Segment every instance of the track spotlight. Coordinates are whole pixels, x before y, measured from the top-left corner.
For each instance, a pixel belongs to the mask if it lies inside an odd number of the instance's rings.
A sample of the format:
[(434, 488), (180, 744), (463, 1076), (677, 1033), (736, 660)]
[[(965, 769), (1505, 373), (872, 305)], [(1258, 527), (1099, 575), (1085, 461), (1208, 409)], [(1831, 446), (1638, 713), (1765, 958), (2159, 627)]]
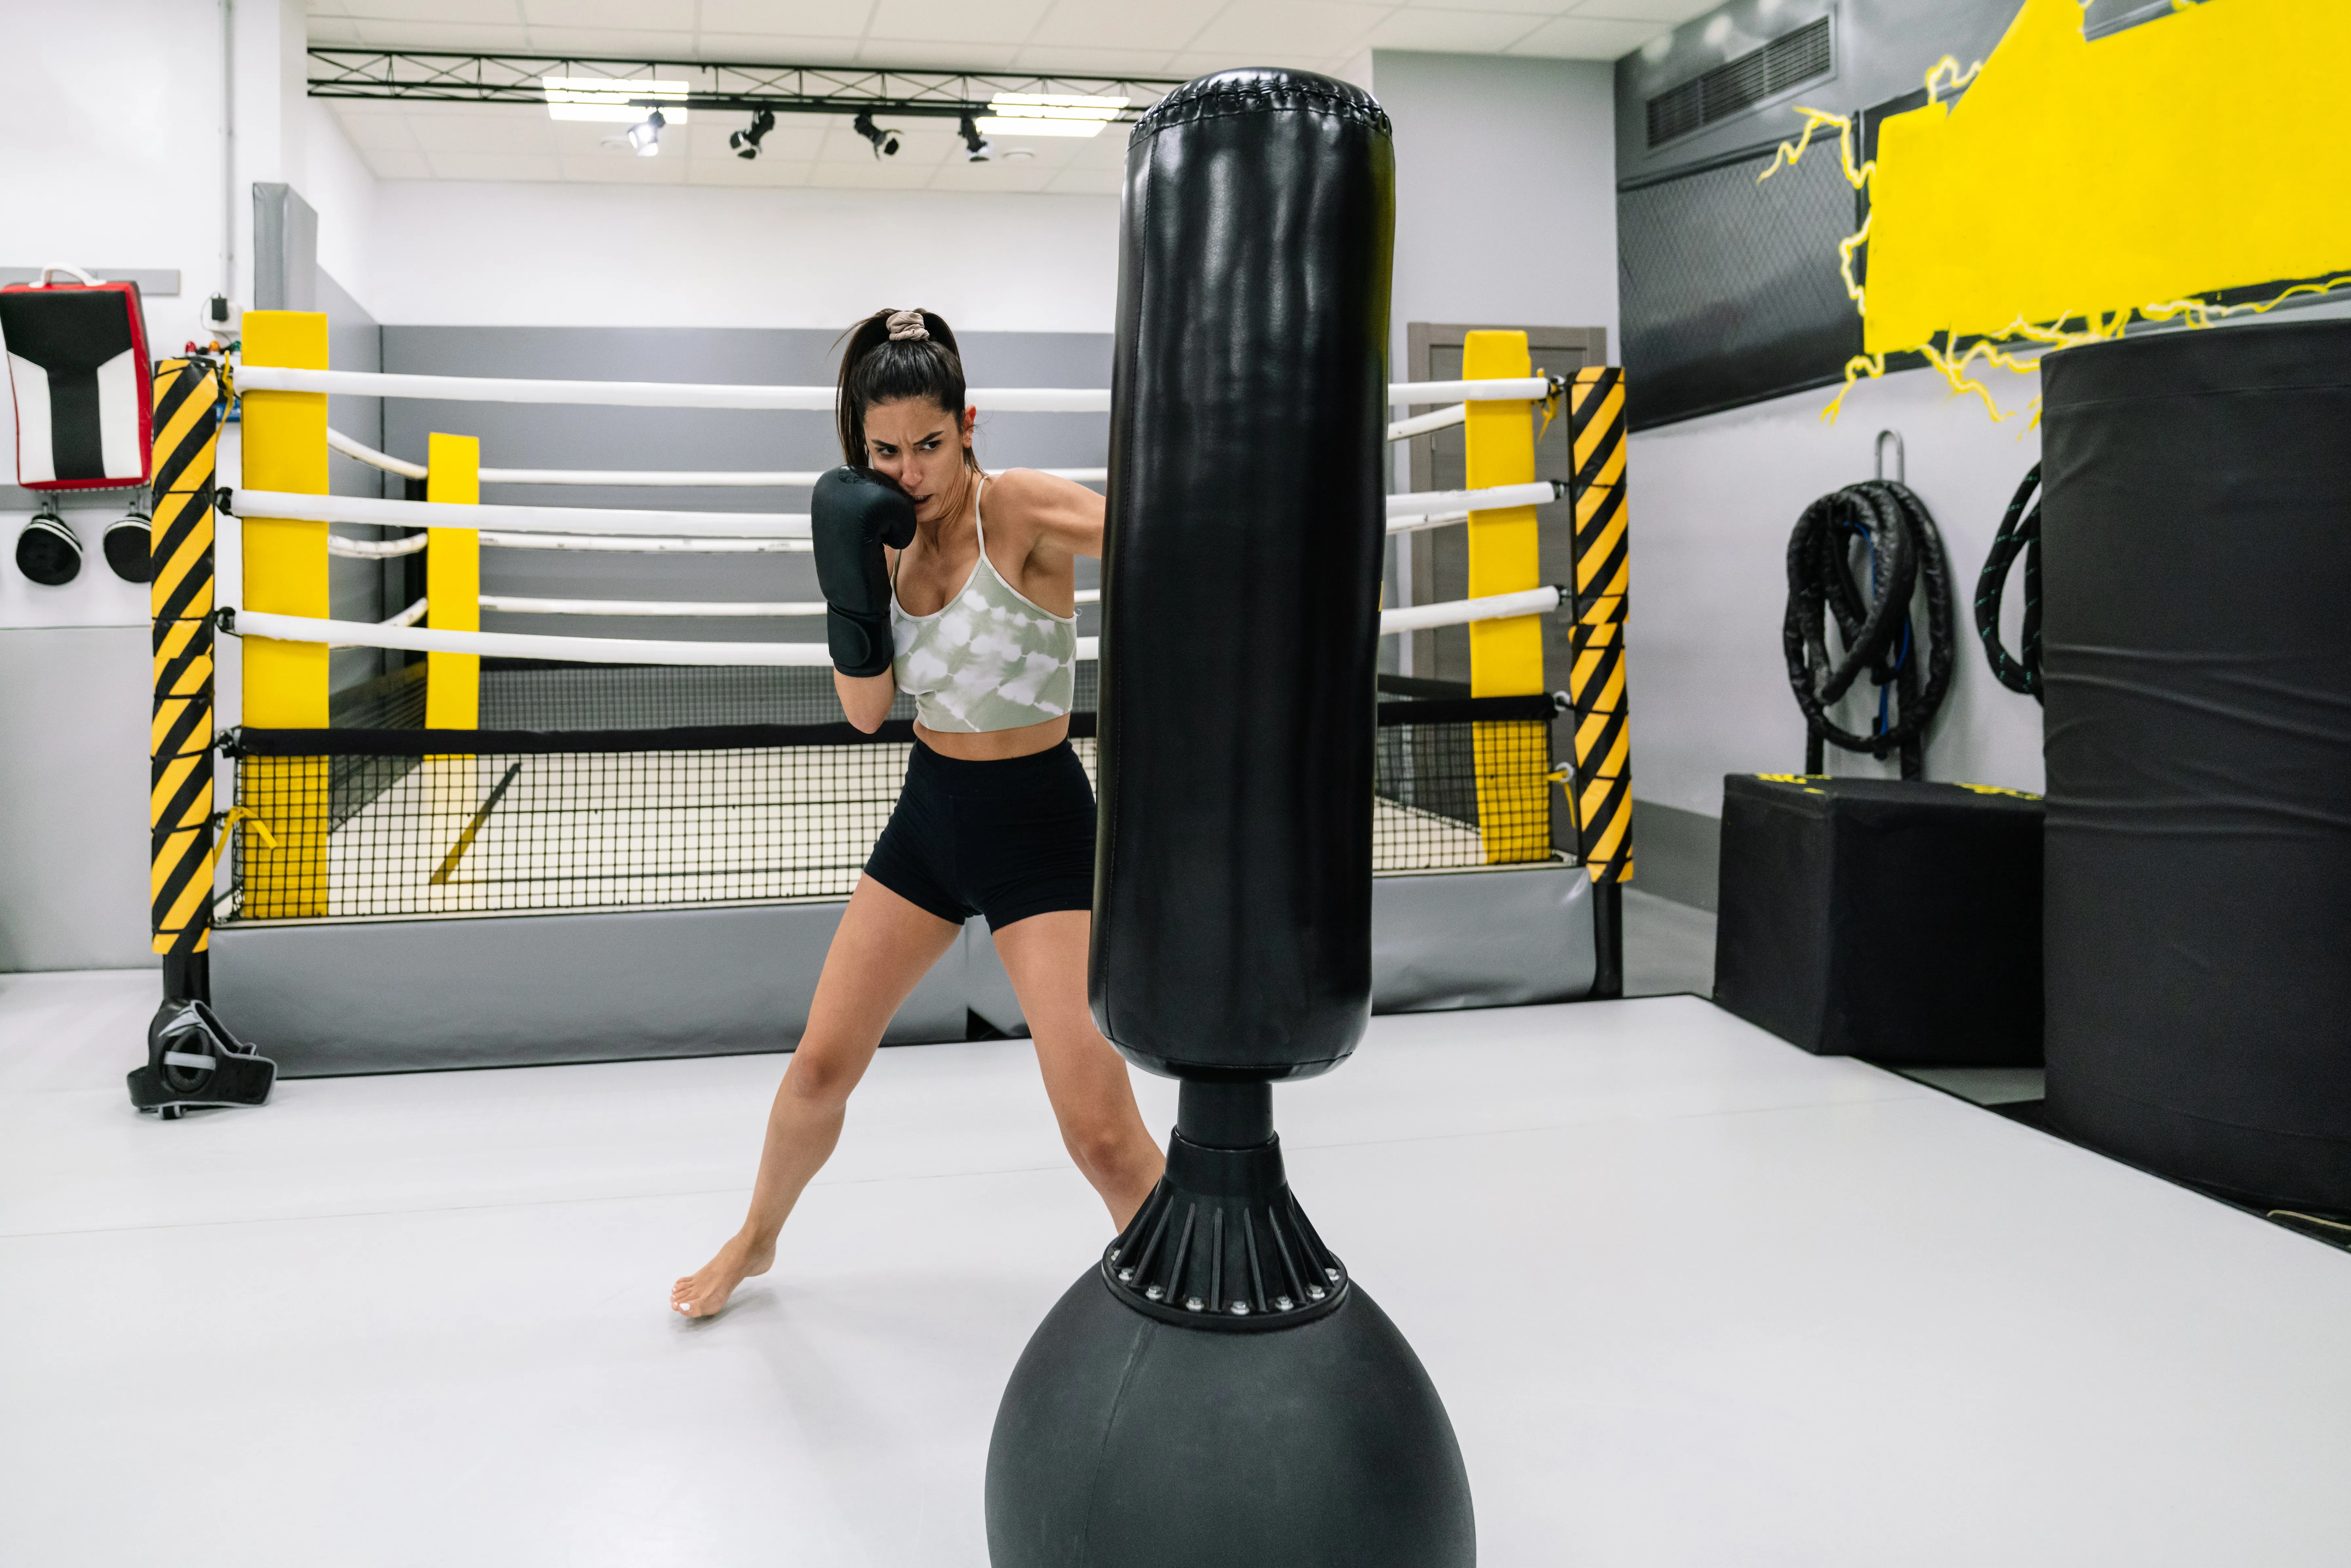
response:
[(141, 583), (151, 580), (152, 518), (133, 506), (123, 517), (110, 524), (102, 536), (102, 552), (110, 569), (124, 581)]
[(967, 148), (967, 160), (974, 162), (988, 161), (993, 155), (992, 144), (981, 136), (973, 116), (966, 115), (960, 120), (959, 132)]
[(894, 130), (879, 128), (874, 124), (871, 110), (859, 112), (853, 122), (853, 128), (872, 144), (876, 158), (897, 155), (900, 146), (900, 133)]
[(748, 129), (730, 133), (729, 145), (739, 158), (749, 160), (757, 159), (763, 151), (761, 144), (763, 137), (775, 127), (775, 116), (771, 110), (762, 109), (755, 112)]
[(78, 577), (84, 551), (77, 536), (57, 513), (45, 507), (27, 523), (17, 538), (15, 551), (17, 567), (28, 580), (45, 586), (63, 586)]
[(658, 155), (660, 132), (667, 122), (662, 111), (655, 108), (646, 120), (632, 127), (627, 134), (627, 141), (639, 157), (649, 157)]

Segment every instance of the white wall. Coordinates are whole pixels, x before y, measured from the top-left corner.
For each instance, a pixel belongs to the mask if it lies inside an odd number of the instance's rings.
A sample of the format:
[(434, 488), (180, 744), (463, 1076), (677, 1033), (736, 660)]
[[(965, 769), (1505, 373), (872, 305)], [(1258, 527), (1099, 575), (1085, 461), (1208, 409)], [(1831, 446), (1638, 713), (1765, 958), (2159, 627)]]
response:
[(378, 186), (371, 293), (360, 297), (381, 321), (398, 324), (839, 328), (883, 305), (928, 308), (964, 330), (1109, 331), (1116, 288), (1117, 203), (1113, 196), (387, 181)]
[(215, 5), (178, 0), (78, 0), (68, 5), (9, 3), (1, 30), (9, 68), (9, 151), (0, 158), (0, 262), (13, 267), (66, 260), (85, 266), (179, 269), (183, 277), (181, 296), (147, 301), (152, 338), (173, 348), (195, 331), (203, 298), (220, 287), (222, 174), (219, 160), (221, 24)]
[[(1875, 434), (1890, 427), (1905, 438), (1908, 483), (1932, 512), (1951, 559), (1955, 679), (1926, 754), (1928, 777), (2040, 791), (2043, 781), (2040, 706), (1993, 681), (1973, 631), (1974, 585), (1994, 531), (2016, 486), (2040, 455), (2039, 437), (2022, 415), (1995, 423), (1975, 398), (1955, 398), (1938, 374), (1920, 370), (1857, 388), (1833, 427), (1818, 418), (1833, 392), (1817, 390), (1634, 435), (1629, 447), (1633, 602), (1628, 634), (1634, 779), (1638, 799), (1719, 816), (1725, 772), (1801, 769), (1804, 759), (1804, 725), (1787, 684), (1781, 642), (1787, 539), (1802, 510), (1816, 497), (1872, 476)], [(1991, 371), (1988, 381), (2003, 409), (2022, 410), (2038, 390), (2037, 379)], [(1896, 764), (1830, 749), (1831, 773), (1897, 777)], [(2008, 647), (2015, 650), (2022, 590), (2020, 566), (2006, 603)], [(1866, 729), (1859, 705), (1844, 706), (1846, 727)]]
[(1371, 88), (1394, 120), (1397, 169), (1397, 216), (1393, 311), (1395, 363), (1403, 364), (1404, 324), (1412, 320), (1607, 327), (1612, 359), (1618, 346), (1612, 68), (1609, 63), (1379, 51), (1373, 56)]

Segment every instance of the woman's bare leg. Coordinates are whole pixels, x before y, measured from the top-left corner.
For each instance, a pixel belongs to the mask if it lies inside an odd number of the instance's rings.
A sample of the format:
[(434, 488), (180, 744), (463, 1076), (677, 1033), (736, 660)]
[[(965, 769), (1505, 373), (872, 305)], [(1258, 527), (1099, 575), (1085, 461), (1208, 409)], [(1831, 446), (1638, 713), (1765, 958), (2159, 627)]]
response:
[(1091, 913), (1072, 910), (1034, 915), (997, 930), (993, 937), (1030, 1029), (1044, 1082), (1070, 1155), (1105, 1203), (1115, 1223), (1123, 1228), (1156, 1183), (1164, 1167), (1164, 1156), (1144, 1124), (1132, 1091), (1127, 1064), (1096, 1029), (1085, 997)]
[(752, 1199), (743, 1227), (702, 1270), (674, 1283), (671, 1305), (686, 1316), (710, 1316), (720, 1311), (742, 1279), (765, 1272), (772, 1263), (777, 1236), (801, 1193), (833, 1151), (843, 1125), (847, 1099), (866, 1069), (891, 1019), (916, 984), (952, 944), (962, 927), (920, 908), (867, 876), (860, 878), (830, 947), (811, 1005), (809, 1024), (789, 1062), (772, 1105)]

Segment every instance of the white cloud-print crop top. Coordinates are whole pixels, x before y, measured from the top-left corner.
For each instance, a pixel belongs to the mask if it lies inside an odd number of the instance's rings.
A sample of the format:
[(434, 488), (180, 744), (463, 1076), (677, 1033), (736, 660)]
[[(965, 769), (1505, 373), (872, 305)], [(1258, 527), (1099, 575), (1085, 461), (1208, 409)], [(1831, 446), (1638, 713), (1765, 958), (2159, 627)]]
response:
[(1074, 700), (1075, 617), (1056, 615), (1029, 601), (1002, 578), (988, 558), (976, 496), (975, 519), (979, 547), (977, 559), (965, 585), (935, 613), (921, 617), (904, 612), (892, 588), (893, 674), (898, 690), (916, 697), (916, 719), (934, 731), (976, 733), (1019, 727), (1069, 714)]

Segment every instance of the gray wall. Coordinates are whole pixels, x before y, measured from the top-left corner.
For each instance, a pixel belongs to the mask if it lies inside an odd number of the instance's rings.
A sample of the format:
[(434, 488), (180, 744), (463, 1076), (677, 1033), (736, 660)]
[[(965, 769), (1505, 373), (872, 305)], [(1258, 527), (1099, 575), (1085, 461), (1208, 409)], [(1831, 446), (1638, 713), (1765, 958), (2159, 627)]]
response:
[[(479, 437), (484, 466), (613, 470), (817, 470), (841, 461), (829, 415), (807, 413), (603, 408), (395, 400), (385, 407), (385, 450), (421, 463), (432, 431)], [(838, 333), (816, 329), (388, 327), (382, 329), (384, 370), (402, 373), (819, 385), (836, 379)], [(490, 549), (483, 557), (485, 593), (585, 599), (812, 601), (820, 596), (810, 555), (659, 556)], [(959, 340), (971, 385), (1108, 386), (1111, 340), (1107, 334), (971, 332)], [(1099, 466), (1106, 462), (1107, 420), (1101, 414), (981, 413), (977, 444), (984, 466)], [(525, 615), (485, 612), (485, 631), (720, 641), (823, 639), (822, 620), (747, 621)], [(723, 511), (806, 511), (808, 489), (664, 488), (486, 486), (485, 502)], [(1095, 562), (1079, 562), (1079, 586), (1096, 586)], [(1081, 609), (1080, 634), (1095, 633), (1095, 611)]]
[(0, 732), (10, 737), (0, 752), (0, 971), (141, 967), (157, 962), (148, 951), (148, 747), (152, 675), (149, 631), (142, 626), (14, 628), (0, 631)]

